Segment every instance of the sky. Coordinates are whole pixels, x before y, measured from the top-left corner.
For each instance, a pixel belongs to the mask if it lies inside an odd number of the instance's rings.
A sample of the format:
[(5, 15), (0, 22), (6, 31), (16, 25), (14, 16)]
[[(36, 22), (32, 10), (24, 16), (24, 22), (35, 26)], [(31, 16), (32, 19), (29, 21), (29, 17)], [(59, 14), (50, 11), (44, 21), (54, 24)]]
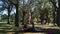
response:
[[(7, 9), (6, 8), (2, 14), (3, 16), (4, 14), (9, 15), (6, 13), (8, 13)], [(13, 11), (11, 11), (11, 15), (15, 13), (13, 12), (16, 12), (16, 9), (13, 9)], [(0, 9), (2, 7), (3, 3), (4, 2), (0, 1)]]
[[(6, 8), (2, 14), (3, 16), (4, 14), (9, 15), (6, 13), (8, 13)], [(11, 15), (15, 13), (16, 13), (16, 9), (13, 9), (13, 11), (11, 11)], [(2, 6), (3, 2), (0, 0), (0, 9)], [(28, 0), (25, 0), (26, 3)]]
[(1, 0), (0, 3), (0, 9), (2, 6), (3, 2)]
[(3, 3), (2, 0), (1, 2), (0, 0), (0, 7)]

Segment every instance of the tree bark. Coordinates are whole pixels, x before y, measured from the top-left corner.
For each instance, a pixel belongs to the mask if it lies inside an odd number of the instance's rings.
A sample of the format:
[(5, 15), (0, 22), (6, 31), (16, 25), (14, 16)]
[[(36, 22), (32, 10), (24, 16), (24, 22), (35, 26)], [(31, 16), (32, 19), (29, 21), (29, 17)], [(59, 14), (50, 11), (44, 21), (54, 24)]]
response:
[(60, 27), (60, 0), (58, 0), (58, 4), (59, 8), (58, 7), (57, 13), (56, 22), (59, 27)]
[(15, 4), (16, 9), (15, 20), (15, 26), (18, 27), (19, 27), (19, 19), (18, 8), (18, 0), (17, 0), (17, 4)]
[(25, 1), (23, 0), (23, 10), (22, 8), (23, 13), (22, 22), (23, 20), (22, 25), (24, 25), (24, 19), (25, 15), (24, 4)]
[(18, 9), (18, 5), (14, 5), (16, 6), (16, 10), (15, 19), (15, 26), (18, 27), (19, 27), (19, 20), (18, 16), (19, 18)]
[(9, 20), (10, 21), (9, 19), (11, 10), (10, 9), (10, 5), (8, 8), (8, 17), (7, 22), (8, 20), (7, 24), (10, 24)]
[(25, 12), (26, 11), (22, 10), (23, 11), (23, 15), (22, 20), (23, 21), (22, 24), (23, 26), (25, 22), (24, 23)]
[(57, 12), (57, 16), (56, 21), (58, 22), (56, 22), (59, 27), (60, 25), (60, 7)]

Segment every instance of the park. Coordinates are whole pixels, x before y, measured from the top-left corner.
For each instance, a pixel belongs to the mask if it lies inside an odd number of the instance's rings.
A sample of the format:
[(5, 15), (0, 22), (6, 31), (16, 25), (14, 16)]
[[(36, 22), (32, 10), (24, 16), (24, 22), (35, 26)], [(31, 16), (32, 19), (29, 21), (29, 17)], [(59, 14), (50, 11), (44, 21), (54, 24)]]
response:
[(60, 0), (0, 0), (0, 34), (60, 34)]

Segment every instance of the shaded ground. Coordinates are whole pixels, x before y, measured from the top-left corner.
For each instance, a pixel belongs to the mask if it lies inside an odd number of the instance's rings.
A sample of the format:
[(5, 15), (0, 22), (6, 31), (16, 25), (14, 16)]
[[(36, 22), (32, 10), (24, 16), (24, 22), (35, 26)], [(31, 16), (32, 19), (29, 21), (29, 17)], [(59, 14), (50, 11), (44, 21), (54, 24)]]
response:
[[(26, 30), (25, 29), (25, 33), (23, 30), (22, 32), (20, 27), (18, 28), (16, 28), (10, 25), (6, 25), (6, 23), (4, 27), (0, 27), (0, 34), (13, 34), (17, 33), (22, 34), (60, 34), (60, 28), (58, 26), (48, 25), (35, 25), (35, 30), (32, 30), (32, 28), (30, 28)], [(3, 25), (2, 24), (2, 26), (3, 26)], [(31, 25), (30, 24), (30, 26), (31, 26)], [(38, 31), (38, 32), (37, 33), (37, 31)]]

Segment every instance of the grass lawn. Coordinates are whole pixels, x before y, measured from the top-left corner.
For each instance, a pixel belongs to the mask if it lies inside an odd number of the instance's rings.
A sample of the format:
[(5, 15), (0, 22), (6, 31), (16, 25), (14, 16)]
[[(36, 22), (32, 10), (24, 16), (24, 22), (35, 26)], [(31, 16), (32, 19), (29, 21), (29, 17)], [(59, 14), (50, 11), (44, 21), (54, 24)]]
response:
[[(40, 32), (40, 33), (31, 33), (31, 32), (27, 32), (27, 33), (19, 33), (19, 34), (46, 34), (47, 31), (51, 30), (52, 31), (56, 33), (58, 31), (59, 32), (60, 31), (60, 28), (56, 26), (50, 26), (50, 25), (41, 25), (41, 24), (36, 24), (35, 27), (39, 27), (39, 28), (42, 28), (43, 30), (44, 31), (43, 33)], [(3, 23), (0, 23), (0, 34), (3, 34), (6, 33), (6, 32), (3, 33), (2, 31), (6, 30), (6, 31), (10, 31), (11, 30), (12, 31), (12, 30), (16, 30), (16, 29), (13, 22), (10, 23), (10, 25), (8, 25), (7, 23), (4, 23), (4, 22)], [(17, 28), (17, 29), (22, 29), (23, 25), (21, 25), (21, 23), (19, 23), (19, 28)], [(12, 32), (7, 32), (8, 34), (13, 34)], [(31, 24), (29, 24), (29, 27), (32, 27), (32, 25)], [(46, 32), (45, 31), (46, 31)], [(56, 32), (55, 31), (56, 31)], [(45, 32), (45, 33), (44, 32)]]

